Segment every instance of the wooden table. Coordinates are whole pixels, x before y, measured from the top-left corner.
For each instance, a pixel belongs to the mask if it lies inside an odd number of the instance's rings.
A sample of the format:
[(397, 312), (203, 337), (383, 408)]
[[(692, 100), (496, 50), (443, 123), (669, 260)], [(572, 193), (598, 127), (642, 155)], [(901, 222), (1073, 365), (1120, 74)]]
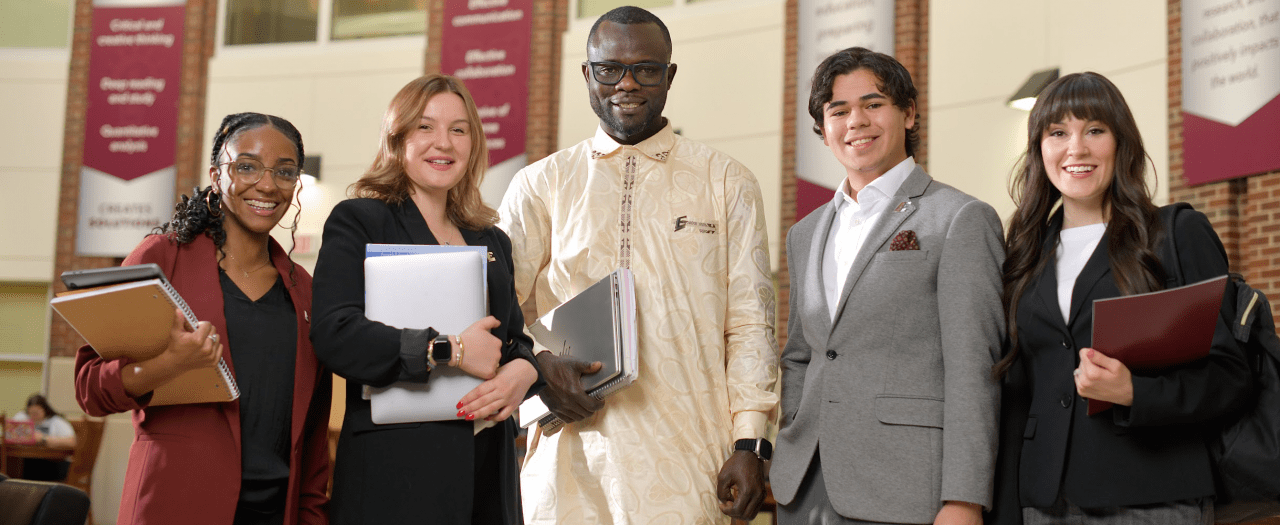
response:
[(68, 460), (74, 454), (74, 449), (64, 448), (55, 448), (37, 445), (27, 445), (5, 444), (3, 448), (3, 463), (0, 463), (6, 476), (14, 478), (22, 478), (23, 472), (23, 458), (58, 460)]

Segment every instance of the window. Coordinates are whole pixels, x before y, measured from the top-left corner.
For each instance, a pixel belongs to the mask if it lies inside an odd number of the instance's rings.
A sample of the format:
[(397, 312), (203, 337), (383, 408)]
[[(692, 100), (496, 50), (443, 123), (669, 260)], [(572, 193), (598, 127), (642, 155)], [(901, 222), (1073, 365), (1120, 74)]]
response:
[(578, 0), (577, 16), (580, 18), (597, 18), (607, 12), (615, 8), (627, 5), (631, 5), (646, 9), (650, 9), (661, 7), (666, 7), (674, 5), (674, 0)]
[(225, 45), (234, 45), (298, 42), (316, 42), (319, 2), (324, 0), (279, 0), (268, 2), (257, 0), (226, 0), (226, 12)]
[(333, 10), (331, 40), (338, 40), (424, 34), (426, 25), (426, 0), (333, 0)]
[(0, 2), (0, 47), (13, 48), (68, 48), (72, 14), (72, 0), (22, 0)]

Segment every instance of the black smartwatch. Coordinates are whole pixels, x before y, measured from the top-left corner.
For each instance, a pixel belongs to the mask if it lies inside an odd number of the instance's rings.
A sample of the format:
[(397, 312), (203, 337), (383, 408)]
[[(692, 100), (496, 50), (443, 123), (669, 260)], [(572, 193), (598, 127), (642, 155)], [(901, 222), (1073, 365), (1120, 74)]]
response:
[(767, 461), (771, 460), (773, 450), (771, 444), (767, 439), (761, 438), (753, 439), (742, 439), (735, 441), (733, 451), (747, 451), (752, 452), (758, 456), (762, 461)]
[(451, 359), (453, 354), (449, 336), (444, 334), (439, 334), (432, 342), (430, 346), (430, 354), (434, 366), (447, 365)]

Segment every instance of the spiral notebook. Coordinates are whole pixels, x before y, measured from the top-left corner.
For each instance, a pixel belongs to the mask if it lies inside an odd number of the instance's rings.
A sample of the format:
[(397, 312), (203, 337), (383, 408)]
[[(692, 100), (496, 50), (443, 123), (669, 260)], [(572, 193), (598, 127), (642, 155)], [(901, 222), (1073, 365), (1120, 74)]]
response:
[[(590, 362), (601, 361), (601, 371), (582, 376), (584, 390), (593, 397), (602, 399), (631, 384), (638, 376), (638, 347), (633, 273), (622, 267), (541, 317), (527, 329), (538, 343), (554, 353)], [(549, 411), (539, 397), (535, 396), (520, 405), (520, 422), (523, 427), (537, 423), (543, 432), (552, 432), (564, 423)]]
[[(174, 308), (181, 309), (188, 323), (194, 327), (198, 322), (192, 310), (164, 277), (160, 277), (59, 293), (51, 302), (52, 307), (83, 337), (105, 361), (127, 357), (136, 362), (156, 357), (167, 348), (174, 319)], [(153, 390), (150, 406), (212, 402), (227, 402), (239, 398), (239, 391), (226, 360), (220, 360), (216, 366), (192, 370)], [(119, 267), (122, 272), (136, 271), (134, 267)]]

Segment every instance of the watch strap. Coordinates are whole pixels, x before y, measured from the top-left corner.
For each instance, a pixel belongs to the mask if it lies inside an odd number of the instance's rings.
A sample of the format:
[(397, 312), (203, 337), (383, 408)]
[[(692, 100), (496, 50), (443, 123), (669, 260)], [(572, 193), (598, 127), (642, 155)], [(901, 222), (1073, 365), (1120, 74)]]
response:
[(771, 460), (773, 449), (772, 445), (767, 439), (761, 438), (735, 440), (733, 451), (747, 451), (752, 452), (757, 455), (760, 459), (766, 461)]

